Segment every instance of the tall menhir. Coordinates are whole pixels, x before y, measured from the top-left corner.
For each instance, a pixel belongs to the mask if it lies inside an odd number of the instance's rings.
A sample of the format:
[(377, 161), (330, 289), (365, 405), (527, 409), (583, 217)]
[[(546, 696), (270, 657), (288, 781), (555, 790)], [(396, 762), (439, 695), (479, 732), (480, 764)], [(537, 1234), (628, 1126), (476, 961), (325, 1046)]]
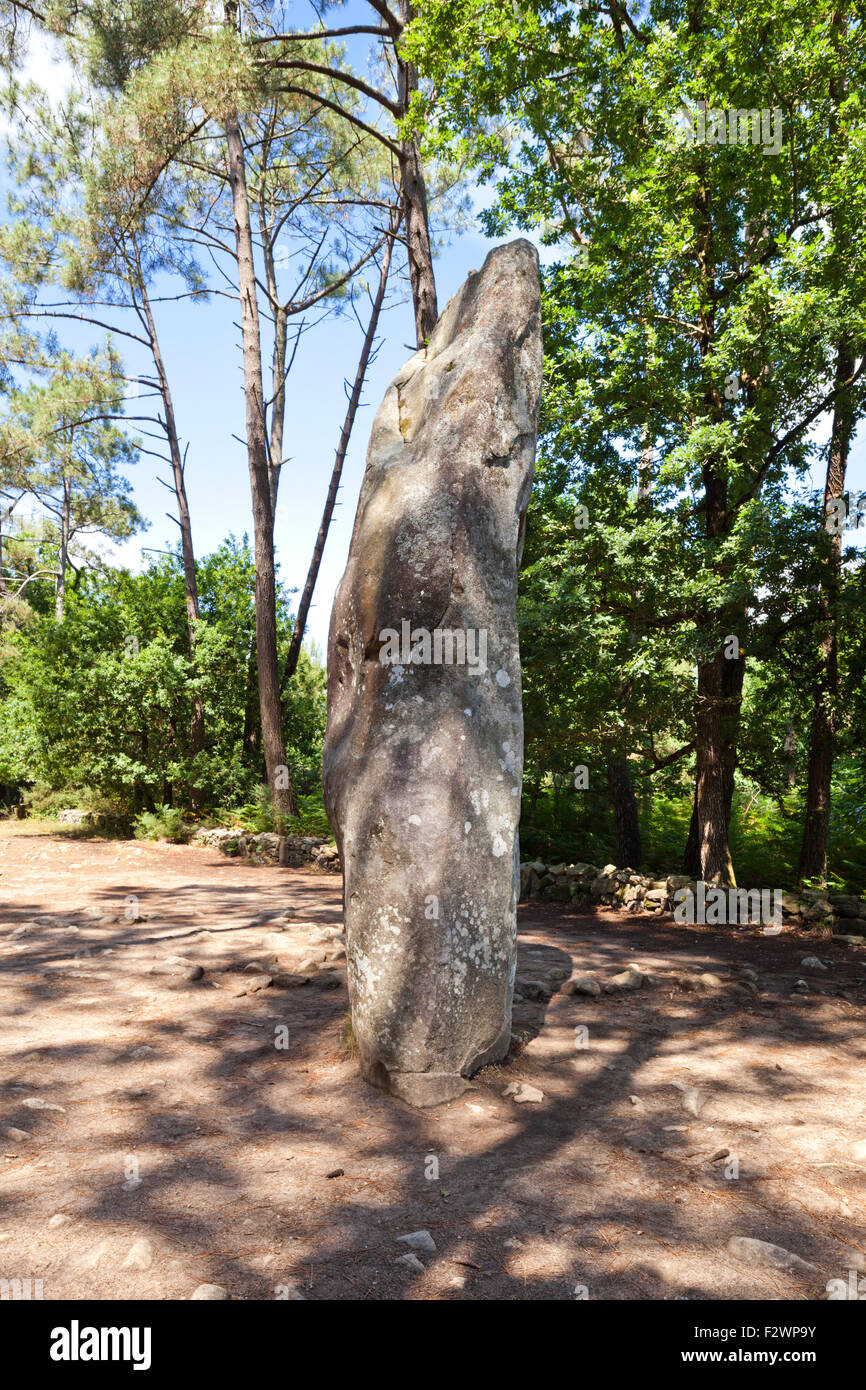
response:
[(352, 1025), (366, 1079), (419, 1106), (447, 1101), (460, 1093), (465, 1076), (503, 1057), (509, 1047), (514, 974), (523, 732), (516, 598), (525, 513), (532, 483), (542, 368), (538, 261), (532, 245), (522, 239), (495, 249), (446, 306), (425, 349), (416, 353), (395, 377), (374, 420), (347, 567), (335, 599), (329, 638), (328, 722), (324, 753), (324, 798), (341, 853)]

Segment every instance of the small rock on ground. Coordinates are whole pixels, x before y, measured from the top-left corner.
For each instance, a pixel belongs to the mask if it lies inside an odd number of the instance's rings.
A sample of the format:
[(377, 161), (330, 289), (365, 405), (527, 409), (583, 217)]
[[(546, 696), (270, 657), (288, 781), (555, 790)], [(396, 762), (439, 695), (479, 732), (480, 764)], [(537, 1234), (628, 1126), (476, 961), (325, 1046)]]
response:
[(644, 981), (643, 973), (632, 970), (627, 970), (611, 978), (604, 986), (605, 992), (610, 993), (629, 991), (640, 989)]
[(150, 1269), (153, 1263), (153, 1249), (149, 1240), (142, 1238), (134, 1242), (123, 1262), (121, 1267), (125, 1269), (146, 1270)]
[(772, 1243), (753, 1238), (743, 1237), (732, 1237), (728, 1242), (728, 1252), (741, 1261), (754, 1267), (769, 1267), (784, 1270), (791, 1270), (812, 1275), (817, 1272), (815, 1266), (794, 1253)]
[(567, 981), (563, 988), (563, 995), (574, 995), (578, 994), (596, 997), (601, 994), (601, 985), (594, 979), (587, 976), (578, 976)]
[(425, 1267), (415, 1254), (411, 1252), (397, 1258), (395, 1263), (403, 1265), (416, 1272), (425, 1272)]
[(431, 1234), (426, 1230), (421, 1230), (396, 1237), (398, 1241), (405, 1243), (414, 1251), (424, 1251), (428, 1253), (435, 1253), (437, 1248)]
[(512, 1096), (516, 1103), (524, 1103), (528, 1102), (537, 1103), (544, 1099), (544, 1092), (526, 1083), (513, 1082), (508, 1085), (503, 1093), (504, 1097)]

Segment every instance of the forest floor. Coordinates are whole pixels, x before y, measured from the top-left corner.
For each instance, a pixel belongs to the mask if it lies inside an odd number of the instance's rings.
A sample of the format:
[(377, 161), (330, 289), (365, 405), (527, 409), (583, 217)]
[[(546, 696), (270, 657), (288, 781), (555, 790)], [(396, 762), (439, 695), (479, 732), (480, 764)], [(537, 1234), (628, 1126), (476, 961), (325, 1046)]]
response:
[[(341, 922), (339, 877), (234, 861), (197, 847), (75, 838), (48, 824), (0, 823), (0, 1278), (42, 1279), (44, 1299), (183, 1299), (207, 1282), (240, 1299), (817, 1299), (830, 1279), (858, 1280), (866, 1264), (866, 950), (824, 936), (679, 926), (668, 920), (534, 903), (520, 906), (520, 977), (544, 983), (548, 970), (594, 972), (601, 984), (634, 961), (657, 979), (636, 992), (545, 996), (515, 1006), (513, 1058), (476, 1076), (460, 1100), (420, 1112), (365, 1085), (347, 1048), (345, 975), (326, 966), (301, 987), (276, 987), (262, 971), (271, 955), (322, 954), (316, 939)], [(774, 1243), (808, 1262), (788, 1270), (744, 1260), (736, 1236)], [(415, 1268), (398, 1236), (428, 1230), (436, 1253), (418, 1250)], [(544, 1092), (541, 1101), (519, 1103), (502, 1093), (515, 1080)], [(819, 956), (827, 970), (804, 971), (806, 956)], [(757, 975), (755, 994), (742, 967)]]

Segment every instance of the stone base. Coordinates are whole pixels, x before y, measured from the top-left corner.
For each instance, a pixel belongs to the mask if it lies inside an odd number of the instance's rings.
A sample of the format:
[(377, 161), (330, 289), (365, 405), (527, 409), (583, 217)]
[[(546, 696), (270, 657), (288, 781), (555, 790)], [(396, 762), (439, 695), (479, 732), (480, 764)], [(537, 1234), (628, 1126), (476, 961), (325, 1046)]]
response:
[(379, 1059), (368, 1062), (361, 1058), (361, 1072), (368, 1082), (416, 1107), (427, 1108), (456, 1099), (465, 1091), (467, 1079), (484, 1067), (503, 1060), (509, 1049), (511, 1037), (510, 1025), (506, 1025), (502, 1032), (492, 1045), (476, 1055), (462, 1073), (425, 1071), (417, 1072), (388, 1070)]
[(484, 1067), (495, 1064), (503, 1060), (509, 1051), (511, 1040), (511, 1003), (509, 994), (509, 1004), (507, 1012), (507, 1020), (501, 1032), (494, 1042), (483, 1051), (476, 1055), (464, 1069), (464, 1075), (471, 1076)]
[(388, 1072), (380, 1063), (367, 1068), (362, 1065), (362, 1073), (368, 1082), (416, 1107), (426, 1108), (445, 1103), (459, 1097), (465, 1089), (466, 1081), (459, 1073), (437, 1072)]

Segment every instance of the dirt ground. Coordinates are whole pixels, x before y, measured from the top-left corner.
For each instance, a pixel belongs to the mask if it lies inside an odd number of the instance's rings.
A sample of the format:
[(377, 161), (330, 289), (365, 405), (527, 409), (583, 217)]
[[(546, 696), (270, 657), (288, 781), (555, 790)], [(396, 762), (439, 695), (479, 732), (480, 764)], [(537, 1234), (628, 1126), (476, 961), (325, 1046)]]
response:
[[(696, 927), (546, 903), (521, 907), (519, 978), (543, 984), (549, 970), (594, 972), (601, 984), (633, 962), (657, 978), (636, 992), (587, 997), (522, 986), (527, 998), (514, 1009), (515, 1051), (506, 1065), (486, 1069), (449, 1105), (423, 1113), (371, 1089), (359, 1078), (345, 1030), (348, 1003), (340, 949), (339, 878), (238, 862), (199, 848), (81, 839), (33, 823), (0, 825), (0, 1278), (41, 1279), (44, 1299), (186, 1299), (201, 1283), (219, 1284), (237, 1299), (817, 1299), (828, 1281), (866, 1270), (866, 950), (824, 937)], [(809, 1262), (793, 1271), (746, 1263), (727, 1248), (732, 1236), (773, 1242)], [(503, 1094), (512, 1081), (538, 1088), (544, 1099), (522, 1104)], [(412, 1253), (399, 1235), (427, 1230), (437, 1249)], [(813, 954), (828, 968), (808, 973), (800, 962)]]

